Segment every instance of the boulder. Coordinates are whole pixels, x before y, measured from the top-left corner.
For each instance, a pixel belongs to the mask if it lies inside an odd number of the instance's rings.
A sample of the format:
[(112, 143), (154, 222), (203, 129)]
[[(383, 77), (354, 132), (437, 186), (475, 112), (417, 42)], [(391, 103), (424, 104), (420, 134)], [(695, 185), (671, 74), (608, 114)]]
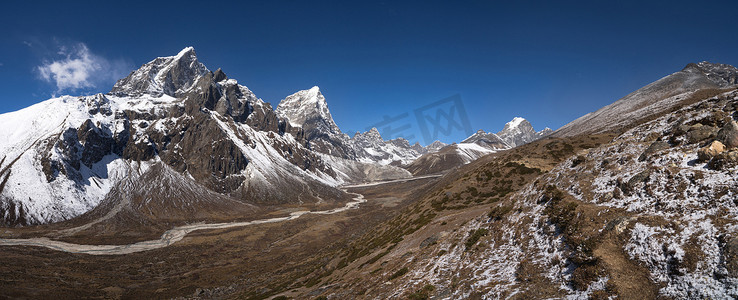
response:
[(662, 141), (655, 141), (640, 155), (639, 160), (639, 161), (643, 161), (647, 158), (652, 154), (660, 151), (665, 150), (670, 148), (670, 144), (668, 142)]
[(673, 126), (672, 131), (673, 133), (678, 136), (683, 135), (687, 133), (691, 127), (690, 126), (686, 124), (681, 124), (685, 121), (682, 119), (681, 119)]
[(697, 143), (705, 140), (714, 137), (718, 130), (717, 128), (712, 126), (699, 124), (694, 124), (696, 125), (691, 126), (687, 134), (687, 139), (689, 144)]
[(725, 151), (725, 145), (719, 141), (713, 141), (711, 144), (698, 150), (698, 161), (703, 162), (708, 161), (717, 155)]
[(719, 131), (717, 134), (717, 140), (721, 141), (723, 144), (729, 148), (733, 148), (738, 146), (738, 125), (735, 121), (731, 120), (732, 121), (726, 123)]
[(707, 167), (714, 170), (725, 170), (729, 168), (735, 167), (738, 163), (738, 150), (730, 150), (732, 151), (727, 151), (720, 153), (716, 155), (708, 162)]
[[(647, 182), (651, 174), (651, 170), (647, 169), (633, 176), (626, 182), (619, 178), (617, 180), (616, 186), (627, 196), (629, 196), (636, 192), (638, 184)], [(620, 195), (613, 195), (617, 198)]]

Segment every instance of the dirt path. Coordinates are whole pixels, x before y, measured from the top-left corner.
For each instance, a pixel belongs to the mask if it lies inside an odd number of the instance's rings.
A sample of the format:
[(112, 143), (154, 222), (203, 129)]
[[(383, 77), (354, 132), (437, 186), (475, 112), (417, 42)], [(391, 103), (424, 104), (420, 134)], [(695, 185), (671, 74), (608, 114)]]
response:
[(50, 249), (72, 253), (78, 253), (94, 255), (121, 255), (163, 248), (181, 240), (188, 234), (196, 230), (218, 229), (247, 226), (260, 224), (281, 222), (296, 219), (305, 214), (333, 214), (356, 208), (362, 203), (366, 202), (362, 194), (352, 193), (357, 196), (353, 200), (342, 207), (323, 211), (302, 211), (292, 212), (289, 216), (257, 220), (245, 222), (218, 223), (208, 224), (195, 224), (176, 227), (165, 232), (160, 239), (140, 242), (126, 245), (89, 245), (69, 243), (45, 238), (11, 239), (0, 239), (0, 246), (32, 246), (45, 247)]
[[(315, 214), (324, 215), (333, 214), (356, 208), (362, 203), (366, 202), (363, 195), (356, 193), (350, 193), (356, 195), (353, 200), (342, 207), (323, 211), (301, 211), (293, 212), (288, 216), (257, 220), (245, 222), (239, 222), (204, 224), (194, 224), (175, 227), (167, 231), (157, 240), (144, 241), (132, 244), (122, 245), (93, 245), (77, 244), (54, 240), (45, 237), (21, 239), (0, 239), (0, 246), (30, 246), (45, 247), (50, 249), (72, 253), (78, 253), (94, 255), (121, 255), (157, 249), (166, 247), (183, 239), (187, 234), (198, 230), (219, 229), (248, 226), (269, 223), (283, 222), (295, 219), (305, 214)], [(59, 231), (60, 236), (67, 236), (84, 229), (111, 217), (117, 213), (123, 205), (118, 205), (104, 216), (87, 224), (73, 228)], [(438, 177), (443, 175), (428, 175), (394, 180), (353, 185), (343, 186), (344, 191), (349, 188), (364, 187), (429, 178)]]
[(435, 174), (431, 175), (426, 175), (400, 179), (386, 181), (372, 182), (352, 185), (348, 185), (341, 187), (345, 189), (350, 188), (354, 188), (367, 187), (381, 185), (391, 183), (405, 182), (423, 179), (440, 177), (444, 175), (445, 174)]
[(610, 237), (600, 244), (598, 248), (594, 250), (594, 254), (603, 261), (611, 276), (611, 281), (616, 287), (618, 291), (618, 296), (628, 299), (655, 299), (658, 294), (658, 290), (653, 284), (649, 277), (648, 270), (635, 264), (627, 258), (625, 256), (620, 245), (618, 245), (613, 241), (614, 237)]

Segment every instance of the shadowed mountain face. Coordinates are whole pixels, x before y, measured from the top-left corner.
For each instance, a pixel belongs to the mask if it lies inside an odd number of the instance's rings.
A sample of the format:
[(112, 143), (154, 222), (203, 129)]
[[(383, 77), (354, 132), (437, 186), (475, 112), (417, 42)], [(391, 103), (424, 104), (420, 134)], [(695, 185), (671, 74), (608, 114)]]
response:
[[(180, 184), (187, 187), (195, 184), (223, 197), (243, 203), (258, 204), (311, 203), (349, 199), (336, 186), (345, 182), (362, 181), (369, 174), (382, 174), (383, 179), (406, 176), (406, 171), (390, 166), (375, 166), (357, 161), (348, 137), (341, 133), (331, 118), (325, 100), (317, 88), (297, 93), (289, 97), (296, 107), (313, 105), (304, 110), (280, 116), (272, 107), (220, 70), (211, 73), (197, 58), (194, 49), (186, 48), (174, 56), (156, 58), (117, 82), (109, 94), (83, 97), (64, 97), (52, 99), (16, 112), (0, 115), (1, 135), (0, 149), (5, 156), (1, 167), (3, 184), (0, 188), (0, 217), (6, 225), (25, 225), (63, 221), (94, 209), (116, 187), (152, 166), (163, 164), (163, 169), (179, 173), (175, 180), (192, 182)], [(126, 183), (129, 189), (144, 182), (135, 181)], [(193, 202), (194, 207), (213, 204)], [(298, 115), (304, 117), (291, 122), (286, 115), (294, 119)], [(349, 159), (336, 160), (335, 156)]]

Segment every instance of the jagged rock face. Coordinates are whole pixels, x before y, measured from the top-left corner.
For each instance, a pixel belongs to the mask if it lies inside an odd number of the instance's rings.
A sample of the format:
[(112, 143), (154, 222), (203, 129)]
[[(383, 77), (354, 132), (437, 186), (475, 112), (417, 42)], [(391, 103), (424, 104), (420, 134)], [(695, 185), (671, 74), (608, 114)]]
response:
[(511, 121), (505, 124), (504, 129), (497, 133), (488, 133), (483, 130), (479, 130), (474, 134), (460, 143), (463, 144), (476, 144), (494, 150), (508, 149), (532, 142), (533, 141), (544, 137), (550, 134), (552, 130), (548, 128), (538, 132), (536, 132), (528, 121), (520, 117), (516, 117)]
[(373, 128), (367, 132), (361, 133), (357, 132), (348, 142), (350, 146), (356, 154), (356, 160), (369, 163), (378, 163), (386, 165), (407, 165), (423, 154), (429, 152), (423, 147), (417, 143), (413, 145), (403, 138), (398, 138), (386, 141), (382, 138), (377, 128)]
[(238, 84), (236, 80), (228, 79), (224, 72), (220, 68), (214, 73), (207, 73), (200, 77), (190, 91), (183, 95), (185, 99), (185, 109), (188, 114), (192, 115), (196, 114), (204, 109), (215, 111), (222, 115), (227, 115), (231, 117), (237, 122), (245, 123), (254, 128), (261, 131), (270, 131), (284, 133), (284, 128), (280, 130), (280, 121), (270, 104), (256, 97), (252, 91), (245, 87)]
[(104, 156), (115, 153), (121, 153), (119, 148), (116, 148), (117, 144), (111, 133), (102, 131), (104, 129), (99, 128), (88, 118), (77, 130), (77, 138), (82, 147), (80, 161), (90, 168), (93, 164), (102, 160)]
[(329, 111), (324, 97), (317, 86), (307, 90), (303, 90), (293, 94), (280, 101), (277, 107), (276, 112), (279, 116), (287, 119), (292, 128), (300, 128), (309, 148), (319, 152), (339, 157), (351, 159), (356, 159), (356, 154), (351, 147), (348, 146), (349, 137), (342, 133), (334, 121)]
[(0, 196), (0, 212), (2, 212), (2, 220), (5, 225), (10, 227), (23, 226), (31, 225), (31, 224), (26, 216), (26, 211), (23, 206), (23, 202), (17, 202), (2, 196)]
[[(281, 140), (275, 140), (275, 142), (272, 146), (278, 151), (280, 152), (281, 156), (288, 160), (294, 165), (299, 167), (304, 170), (315, 172), (319, 171), (332, 177), (336, 177), (336, 172), (320, 158), (320, 156), (302, 147), (298, 147), (294, 144), (289, 143)], [(274, 138), (274, 133), (270, 131), (269, 136)]]
[(547, 127), (540, 131), (536, 132), (536, 139), (540, 139), (546, 137), (550, 135), (555, 131)]
[(517, 116), (516, 118), (506, 124), (502, 131), (498, 132), (497, 134), (509, 147), (515, 147), (532, 142), (533, 141), (547, 136), (552, 133), (551, 129), (547, 128), (539, 132), (536, 132), (531, 124), (526, 120)]
[(309, 125), (315, 129), (305, 131), (314, 131), (318, 134), (323, 133), (330, 133), (337, 134), (342, 133), (335, 123), (329, 111), (326, 101), (319, 88), (316, 86), (308, 90), (303, 90), (293, 94), (280, 101), (280, 103), (277, 108), (277, 113), (287, 118), (293, 126), (302, 126)]
[(378, 163), (384, 165), (404, 165), (408, 164), (423, 154), (427, 153), (428, 149), (419, 144), (411, 145), (407, 140), (400, 138), (388, 141), (383, 140), (377, 129), (374, 128), (364, 133), (356, 133), (352, 139), (342, 133), (332, 118), (327, 106), (325, 98), (317, 86), (307, 90), (300, 91), (287, 97), (281, 101), (276, 110), (279, 116), (288, 120), (285, 128), (279, 131), (290, 133), (300, 140), (304, 140), (307, 147), (318, 152), (334, 156), (369, 163)]
[(460, 143), (473, 143), (491, 148), (492, 149), (504, 149), (511, 148), (506, 141), (504, 141), (501, 137), (494, 133), (488, 133), (483, 130), (478, 130), (477, 132)]
[(110, 93), (119, 96), (140, 96), (144, 94), (159, 96), (163, 94), (176, 97), (192, 87), (193, 83), (200, 77), (203, 76), (209, 72), (205, 66), (197, 60), (196, 54), (193, 47), (189, 47), (184, 49), (175, 56), (158, 58), (144, 65), (125, 78), (118, 81), (114, 86)]
[(84, 97), (86, 104), (88, 113), (91, 115), (101, 114), (102, 115), (109, 116), (113, 113), (110, 106), (110, 102), (103, 94), (97, 94), (90, 97)]
[(175, 56), (155, 59), (116, 84), (110, 94), (85, 97), (63, 97), (50, 100), (17, 112), (0, 115), (0, 152), (5, 154), (0, 165), (0, 221), (9, 225), (25, 225), (62, 221), (79, 215), (95, 207), (121, 181), (157, 162), (182, 175), (174, 177), (196, 182), (210, 191), (238, 201), (277, 204), (339, 199), (346, 194), (333, 187), (350, 178), (342, 177), (317, 153), (309, 148), (320, 144), (310, 144), (304, 127), (294, 127), (285, 119), (280, 119), (270, 105), (258, 98), (247, 88), (228, 78), (222, 70), (211, 72), (197, 60), (193, 49), (187, 48)]
[(376, 128), (372, 128), (372, 129), (368, 131), (363, 133), (357, 132), (352, 139), (354, 140), (354, 144), (360, 147), (370, 147), (374, 145), (385, 143), (379, 132)]
[[(199, 114), (193, 117), (178, 122), (172, 130), (152, 141), (160, 150), (161, 159), (175, 170), (188, 173), (198, 182), (219, 193), (230, 193), (239, 187), (244, 178), (238, 175), (247, 167), (249, 161), (238, 148), (207, 114)], [(249, 141), (244, 139), (247, 144)]]
[(438, 140), (437, 140), (425, 147), (426, 151), (431, 152), (436, 152), (440, 150), (442, 148), (449, 145)]
[(522, 118), (516, 117), (505, 125), (504, 129), (496, 134), (479, 130), (474, 134), (457, 144), (447, 145), (437, 141), (426, 147), (427, 153), (404, 167), (414, 175), (425, 175), (444, 172), (471, 162), (476, 160), (483, 156), (503, 150), (507, 150), (536, 140), (544, 137), (550, 134), (551, 130), (547, 128), (541, 131), (536, 132), (528, 121)]
[(729, 65), (716, 63), (711, 63), (704, 61), (696, 64), (692, 63), (688, 64), (684, 69), (684, 71), (688, 71), (699, 72), (703, 74), (712, 81), (722, 87), (738, 84), (738, 68)]

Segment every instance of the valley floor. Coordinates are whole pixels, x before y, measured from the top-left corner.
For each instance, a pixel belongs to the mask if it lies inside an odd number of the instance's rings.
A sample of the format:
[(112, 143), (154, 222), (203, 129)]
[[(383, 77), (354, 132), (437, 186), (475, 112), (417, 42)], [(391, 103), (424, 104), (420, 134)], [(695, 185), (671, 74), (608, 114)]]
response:
[[(0, 239), (0, 289), (5, 297), (41, 298), (53, 295), (64, 297), (91, 297), (134, 298), (140, 296), (163, 298), (189, 296), (196, 292), (201, 296), (229, 295), (250, 298), (262, 298), (281, 291), (318, 269), (331, 259), (331, 253), (385, 220), (410, 203), (409, 197), (415, 189), (437, 180), (435, 176), (345, 187), (358, 197), (341, 207), (320, 211), (293, 211), (286, 216), (243, 222), (186, 225), (174, 228), (157, 240), (118, 245), (93, 245), (63, 242), (46, 238)], [(4, 229), (3, 236), (11, 236), (15, 229)], [(74, 240), (82, 241), (85, 237), (77, 236)]]

